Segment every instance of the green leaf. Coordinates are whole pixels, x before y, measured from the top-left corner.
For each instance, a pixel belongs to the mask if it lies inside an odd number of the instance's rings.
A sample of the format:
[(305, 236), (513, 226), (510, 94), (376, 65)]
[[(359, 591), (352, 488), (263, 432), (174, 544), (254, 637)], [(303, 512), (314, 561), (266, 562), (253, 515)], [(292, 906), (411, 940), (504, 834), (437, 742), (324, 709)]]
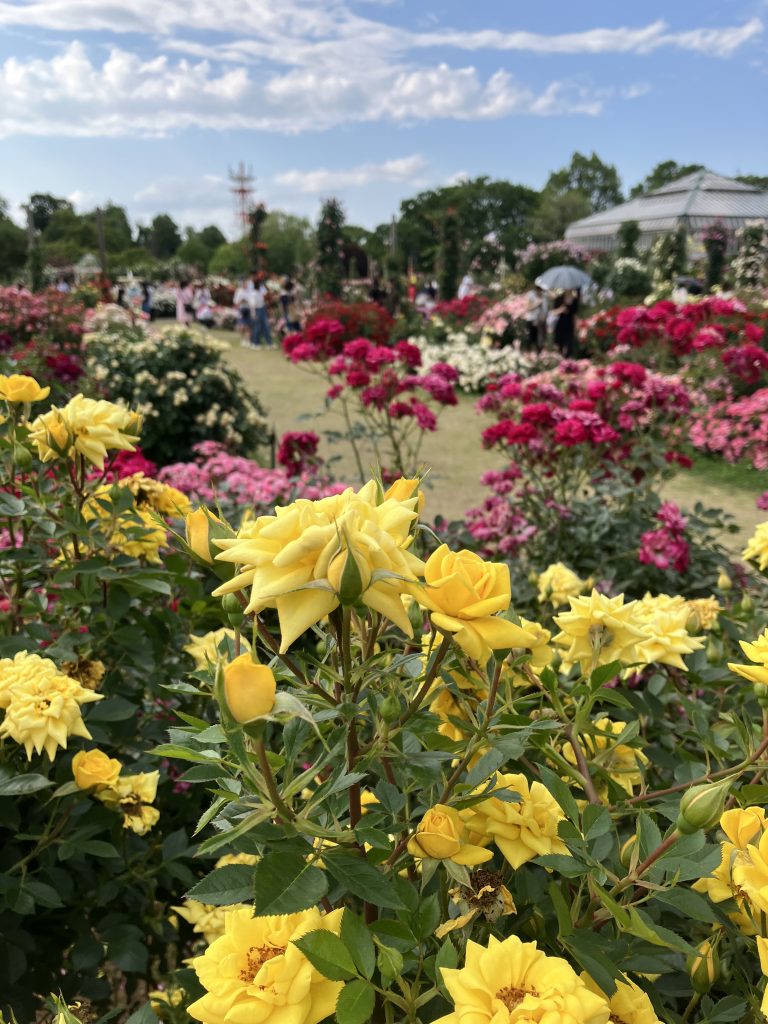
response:
[(388, 981), (400, 976), (402, 972), (404, 962), (402, 954), (396, 949), (390, 946), (379, 944), (377, 956), (377, 964), (383, 980)]
[(294, 913), (315, 906), (327, 892), (327, 881), (323, 871), (309, 864), (301, 854), (272, 852), (263, 857), (256, 867), (255, 888), (256, 916), (274, 915)]
[(54, 785), (53, 782), (38, 774), (30, 773), (31, 774), (22, 775), (9, 779), (0, 780), (0, 797), (7, 796), (17, 796), (26, 795)]
[(248, 865), (232, 864), (215, 869), (190, 889), (186, 896), (204, 903), (216, 906), (224, 906), (248, 902), (253, 899), (254, 887), (254, 868)]
[(375, 967), (375, 949), (372, 937), (367, 927), (360, 917), (347, 908), (343, 914), (340, 932), (340, 936), (351, 956), (359, 972), (369, 979), (372, 977)]
[(655, 900), (667, 904), (685, 916), (694, 920), (706, 923), (722, 923), (722, 916), (718, 914), (710, 901), (697, 892), (682, 887), (663, 891), (655, 893)]
[(160, 1024), (160, 1020), (151, 1007), (151, 1003), (146, 1003), (140, 1009), (136, 1011), (126, 1020), (125, 1024)]
[(375, 1003), (375, 992), (371, 985), (357, 978), (345, 985), (339, 995), (336, 1007), (336, 1018), (337, 1024), (366, 1024), (371, 1018)]
[(435, 961), (435, 978), (437, 986), (443, 995), (447, 996), (442, 974), (442, 969), (453, 969), (457, 967), (458, 963), (458, 956), (455, 948), (449, 937), (446, 937), (438, 952)]
[(159, 756), (191, 761), (198, 763), (220, 762), (220, 754), (215, 751), (199, 751), (177, 744), (172, 744), (160, 744), (148, 752), (149, 754)]
[(558, 934), (560, 938), (565, 938), (573, 932), (574, 927), (570, 911), (563, 895), (557, 883), (553, 882), (549, 885), (548, 891), (555, 910), (558, 922)]
[(568, 786), (556, 773), (542, 765), (539, 768), (541, 779), (547, 789), (560, 806), (566, 815), (575, 825), (579, 825), (580, 817), (577, 803)]
[(398, 910), (404, 908), (402, 901), (388, 879), (362, 856), (332, 851), (324, 855), (323, 859), (327, 870), (337, 882), (346, 888), (349, 892), (358, 897), (381, 907)]
[(293, 942), (322, 975), (332, 981), (345, 981), (356, 974), (354, 963), (350, 954), (341, 939), (331, 932), (320, 929), (308, 933)]
[(641, 812), (638, 818), (638, 826), (639, 858), (640, 862), (644, 861), (647, 857), (661, 846), (662, 840), (661, 832), (651, 817), (646, 812)]
[(588, 874), (589, 870), (588, 866), (573, 857), (555, 854), (549, 854), (535, 858), (534, 862), (565, 877), (573, 878)]
[(2, 490), (0, 493), (0, 516), (17, 517), (23, 515), (25, 511), (25, 503), (14, 495)]
[(123, 971), (136, 972), (142, 972), (146, 970), (148, 955), (147, 947), (141, 942), (131, 937), (120, 937), (108, 943), (108, 958)]
[(594, 692), (620, 673), (622, 669), (621, 662), (615, 661), (605, 665), (600, 666), (593, 671), (590, 677), (590, 689)]

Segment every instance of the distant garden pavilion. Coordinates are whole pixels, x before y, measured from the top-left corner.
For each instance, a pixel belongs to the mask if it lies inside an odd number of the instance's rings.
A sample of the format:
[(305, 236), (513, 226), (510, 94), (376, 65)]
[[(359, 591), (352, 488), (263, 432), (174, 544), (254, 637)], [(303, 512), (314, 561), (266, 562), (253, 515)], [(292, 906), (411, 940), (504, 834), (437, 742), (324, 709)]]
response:
[(729, 230), (732, 246), (735, 232), (752, 220), (768, 220), (768, 193), (754, 186), (721, 176), (705, 169), (685, 176), (656, 190), (572, 223), (565, 232), (565, 238), (590, 250), (610, 252), (617, 248), (619, 227), (625, 222), (636, 221), (640, 228), (639, 249), (648, 249), (658, 235), (670, 233), (681, 227), (694, 236), (718, 220)]

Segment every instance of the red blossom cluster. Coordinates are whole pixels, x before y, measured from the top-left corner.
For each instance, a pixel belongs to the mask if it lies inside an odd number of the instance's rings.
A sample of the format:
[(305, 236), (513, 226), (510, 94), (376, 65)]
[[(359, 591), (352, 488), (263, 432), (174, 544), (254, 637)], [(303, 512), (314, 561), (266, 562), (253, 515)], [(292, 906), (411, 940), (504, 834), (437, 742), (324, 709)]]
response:
[(684, 535), (687, 524), (687, 517), (683, 516), (678, 506), (672, 502), (664, 502), (660, 507), (655, 517), (662, 525), (641, 535), (638, 559), (642, 564), (651, 565), (663, 570), (672, 569), (679, 573), (685, 572), (690, 562), (690, 549)]
[(318, 449), (320, 439), (314, 431), (294, 432), (283, 433), (277, 452), (277, 461), (287, 472), (290, 477), (297, 477), (319, 466)]
[(65, 386), (75, 383), (83, 373), (81, 350), (85, 308), (67, 294), (51, 289), (41, 293), (32, 293), (22, 288), (0, 288), (0, 351), (11, 363), (14, 372), (24, 372), (54, 380)]
[(455, 327), (462, 327), (476, 320), (482, 315), (489, 305), (490, 300), (482, 295), (467, 295), (467, 296), (437, 303), (433, 310), (433, 315), (451, 323)]
[(722, 347), (745, 340), (754, 344), (763, 338), (766, 318), (765, 312), (753, 313), (738, 299), (713, 296), (681, 305), (668, 300), (657, 302), (650, 306), (612, 307), (582, 321), (581, 328), (584, 342), (596, 341), (599, 348), (610, 348), (620, 344), (640, 348), (653, 344), (662, 344), (679, 358), (693, 351)]
[(345, 341), (363, 336), (379, 344), (385, 344), (391, 339), (394, 325), (393, 317), (381, 306), (372, 302), (349, 303), (340, 300), (324, 299), (314, 310), (307, 320), (307, 327), (311, 327), (318, 321), (334, 321), (342, 326), (341, 340)]
[(526, 379), (510, 373), (491, 387), (478, 403), (478, 410), (494, 413), (498, 421), (483, 432), (484, 446), (489, 447), (499, 444), (505, 449), (515, 447), (518, 460), (523, 450), (527, 460), (546, 466), (556, 461), (562, 449), (586, 445), (595, 461), (618, 462), (626, 460), (638, 440), (646, 441), (652, 433), (667, 435), (667, 426), (678, 414), (690, 408), (691, 400), (687, 390), (678, 378), (654, 373), (637, 363), (617, 362), (601, 368), (587, 361), (563, 361), (558, 368)]

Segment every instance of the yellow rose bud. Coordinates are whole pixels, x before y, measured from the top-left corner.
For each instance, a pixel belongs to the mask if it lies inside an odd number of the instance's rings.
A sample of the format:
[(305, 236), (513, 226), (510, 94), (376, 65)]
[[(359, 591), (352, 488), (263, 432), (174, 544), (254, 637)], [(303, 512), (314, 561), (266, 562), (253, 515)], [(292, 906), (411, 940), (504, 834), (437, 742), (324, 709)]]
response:
[(87, 751), (80, 751), (74, 757), (72, 763), (72, 771), (75, 782), (80, 789), (89, 789), (93, 787), (112, 787), (117, 780), (122, 767), (119, 761), (109, 757), (102, 751), (98, 749), (94, 749)]
[(11, 403), (29, 403), (42, 400), (50, 394), (50, 387), (41, 387), (34, 377), (21, 374), (4, 375), (0, 373), (0, 397)]
[(710, 635), (706, 647), (706, 655), (707, 659), (710, 664), (717, 664), (723, 659), (723, 644), (718, 638), (713, 635)]
[(689, 956), (686, 964), (693, 987), (696, 992), (702, 994), (707, 992), (717, 980), (720, 974), (720, 965), (718, 953), (710, 940), (706, 940), (697, 947), (695, 955)]
[(631, 863), (633, 851), (638, 840), (638, 836), (635, 834), (625, 841), (620, 850), (620, 862), (625, 869), (629, 869)]
[(727, 591), (731, 590), (733, 586), (732, 581), (728, 574), (724, 571), (721, 570), (717, 579), (717, 586), (720, 590)]
[(202, 506), (187, 514), (185, 518), (186, 540), (190, 549), (199, 559), (208, 564), (213, 564), (215, 556), (219, 553), (219, 549), (212, 546), (213, 537), (230, 537), (234, 534), (217, 516), (204, 506)]
[(425, 814), (408, 844), (408, 850), (411, 855), (418, 858), (430, 858), (440, 860), (450, 860), (458, 864), (473, 866), (492, 859), (492, 852), (468, 842), (465, 826), (457, 809), (445, 805), (437, 804)]
[(726, 797), (732, 781), (727, 779), (717, 783), (705, 783), (693, 787), (686, 792), (680, 802), (678, 819), (676, 825), (678, 831), (684, 834), (691, 834), (700, 830), (707, 830), (716, 824), (722, 815)]
[(228, 709), (233, 718), (240, 724), (247, 724), (269, 713), (274, 706), (276, 693), (276, 682), (274, 674), (268, 666), (254, 663), (249, 652), (241, 655), (224, 667), (224, 697)]
[(393, 499), (399, 502), (404, 502), (418, 495), (417, 507), (420, 517), (423, 513), (425, 502), (425, 497), (424, 492), (419, 489), (420, 478), (400, 478), (392, 483), (384, 494), (384, 500)]
[(338, 595), (340, 602), (343, 606), (354, 605), (361, 597), (371, 583), (371, 570), (358, 553), (348, 547), (334, 556), (329, 565), (327, 575), (328, 580), (332, 588)]

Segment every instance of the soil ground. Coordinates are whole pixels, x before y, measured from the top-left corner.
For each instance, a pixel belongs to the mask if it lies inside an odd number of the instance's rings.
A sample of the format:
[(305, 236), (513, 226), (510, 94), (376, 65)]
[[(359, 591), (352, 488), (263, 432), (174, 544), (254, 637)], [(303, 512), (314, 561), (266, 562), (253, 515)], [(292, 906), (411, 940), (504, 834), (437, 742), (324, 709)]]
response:
[[(478, 480), (485, 470), (503, 466), (503, 460), (499, 453), (486, 451), (480, 445), (480, 431), (488, 421), (474, 410), (475, 398), (461, 396), (458, 406), (445, 409), (441, 415), (438, 430), (425, 438), (422, 453), (423, 464), (431, 467), (427, 492), (428, 512), (441, 514), (450, 519), (461, 519), (466, 509), (480, 503), (485, 493)], [(230, 332), (214, 332), (231, 345), (227, 358), (253, 388), (267, 411), (278, 437), (287, 430), (313, 430), (322, 436), (324, 431), (339, 430), (339, 415), (325, 408), (325, 382), (321, 379), (287, 361), (279, 350), (255, 350), (243, 348)], [(724, 481), (716, 466), (702, 464), (693, 471), (681, 473), (663, 485), (662, 496), (690, 509), (699, 500), (707, 508), (721, 508), (733, 516), (740, 529), (739, 534), (728, 537), (726, 543), (735, 552), (740, 551), (756, 525), (767, 517), (754, 505), (757, 495), (768, 488), (768, 474), (746, 473)], [(336, 477), (356, 482), (355, 464), (344, 443), (333, 445), (324, 440), (321, 451), (326, 459), (338, 456), (332, 467)]]

